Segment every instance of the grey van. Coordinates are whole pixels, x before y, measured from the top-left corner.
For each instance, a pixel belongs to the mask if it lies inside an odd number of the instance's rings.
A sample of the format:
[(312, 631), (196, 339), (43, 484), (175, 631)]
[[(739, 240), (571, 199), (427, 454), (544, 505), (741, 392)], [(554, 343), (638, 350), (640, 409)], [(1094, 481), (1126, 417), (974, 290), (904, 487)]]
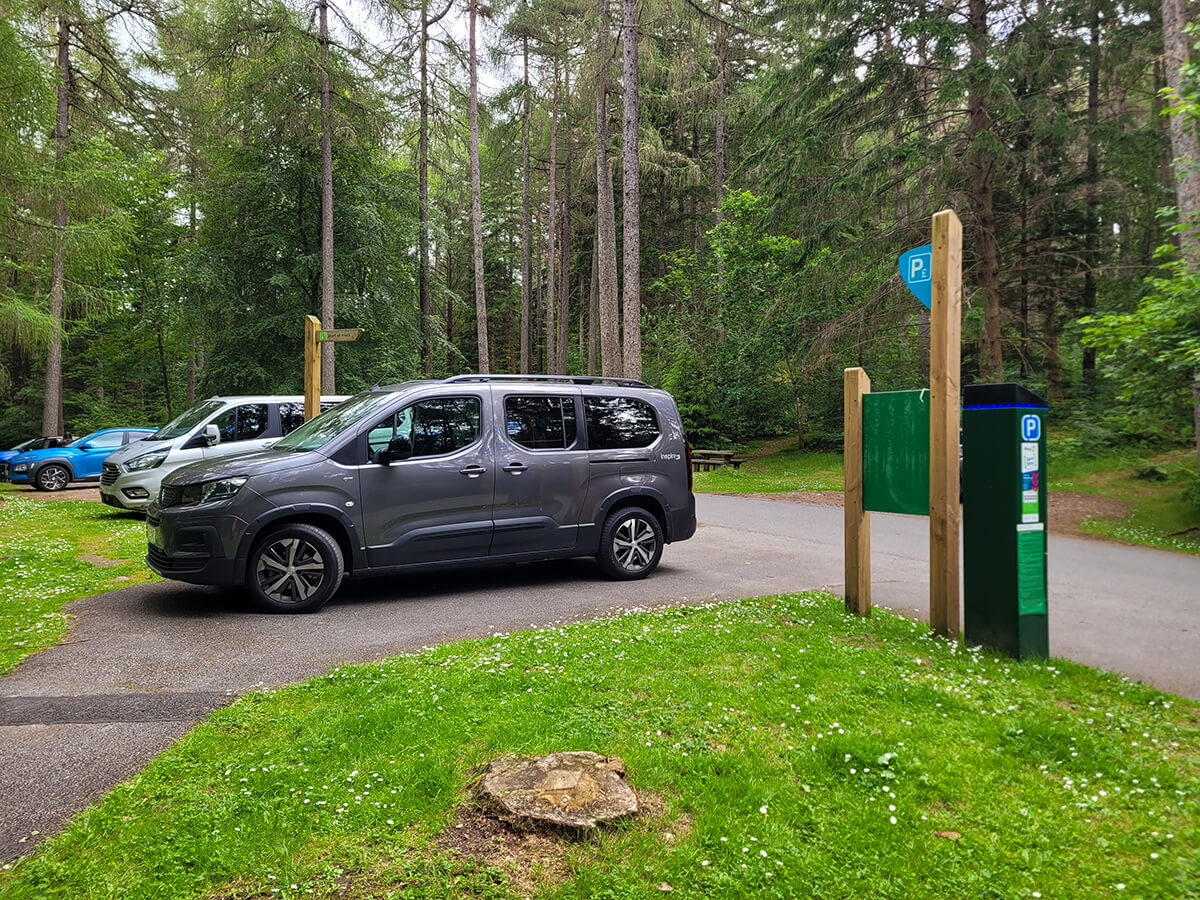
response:
[(294, 430), (267, 451), (185, 466), (169, 474), (147, 510), (148, 565), (163, 577), (197, 584), (245, 586), (260, 609), (279, 612), (309, 612), (320, 608), (337, 590), (345, 574), (354, 577), (426, 568), (595, 556), (604, 575), (616, 579), (644, 578), (657, 567), (665, 544), (690, 538), (697, 529), (689, 450), (677, 407), (669, 394), (633, 380), (580, 377), (476, 375), (407, 383), (365, 391)]

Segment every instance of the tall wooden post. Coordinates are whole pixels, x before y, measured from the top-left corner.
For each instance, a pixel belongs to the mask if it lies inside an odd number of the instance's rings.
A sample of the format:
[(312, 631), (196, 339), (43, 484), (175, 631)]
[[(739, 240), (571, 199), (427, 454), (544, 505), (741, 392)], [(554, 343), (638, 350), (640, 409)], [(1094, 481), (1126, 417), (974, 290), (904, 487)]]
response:
[(304, 417), (306, 421), (317, 416), (320, 410), (321, 382), (321, 320), (312, 315), (306, 315), (305, 323), (304, 350), (305, 354), (304, 367), (304, 385), (305, 407)]
[(957, 636), (960, 630), (959, 547), (960, 521), (959, 487), (960, 381), (962, 274), (962, 224), (953, 210), (944, 210), (933, 216), (930, 381), (930, 626), (936, 633), (949, 637)]
[(863, 395), (871, 392), (870, 379), (863, 368), (855, 367), (844, 369), (844, 527), (845, 602), (847, 611), (869, 617), (871, 608), (870, 587), (870, 513), (864, 510), (863, 479)]

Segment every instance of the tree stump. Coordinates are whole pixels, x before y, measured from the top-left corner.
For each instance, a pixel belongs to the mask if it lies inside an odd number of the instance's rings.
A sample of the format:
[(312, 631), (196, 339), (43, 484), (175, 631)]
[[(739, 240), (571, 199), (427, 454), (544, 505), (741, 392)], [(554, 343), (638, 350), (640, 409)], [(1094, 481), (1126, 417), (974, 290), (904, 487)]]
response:
[(488, 767), (481, 782), (481, 793), (517, 824), (548, 824), (580, 830), (593, 830), (601, 823), (614, 821), (638, 811), (637, 798), (625, 779), (625, 764), (620, 758), (603, 756), (589, 751), (573, 751), (538, 756), (510, 755), (494, 761)]

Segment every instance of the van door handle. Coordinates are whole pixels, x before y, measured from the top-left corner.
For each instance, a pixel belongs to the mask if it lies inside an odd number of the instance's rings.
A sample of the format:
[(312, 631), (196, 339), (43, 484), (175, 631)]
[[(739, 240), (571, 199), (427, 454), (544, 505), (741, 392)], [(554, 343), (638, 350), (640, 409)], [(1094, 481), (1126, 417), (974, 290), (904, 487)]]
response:
[(486, 472), (486, 469), (477, 465), (472, 465), (460, 470), (460, 473), (470, 478), (476, 478), (482, 475)]
[(522, 474), (527, 468), (523, 463), (517, 462), (513, 462), (508, 465), (503, 467), (503, 471), (516, 475)]

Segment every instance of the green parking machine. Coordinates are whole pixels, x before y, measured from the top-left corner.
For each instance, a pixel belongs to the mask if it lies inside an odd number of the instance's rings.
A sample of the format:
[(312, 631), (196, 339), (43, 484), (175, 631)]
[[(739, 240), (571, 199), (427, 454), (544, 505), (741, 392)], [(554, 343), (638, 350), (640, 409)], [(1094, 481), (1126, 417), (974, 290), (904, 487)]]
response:
[(980, 644), (1019, 658), (1047, 658), (1048, 652), (1046, 542), (1046, 402), (1017, 383), (968, 385), (963, 394), (962, 439), (962, 466), (965, 638), (969, 643)]

